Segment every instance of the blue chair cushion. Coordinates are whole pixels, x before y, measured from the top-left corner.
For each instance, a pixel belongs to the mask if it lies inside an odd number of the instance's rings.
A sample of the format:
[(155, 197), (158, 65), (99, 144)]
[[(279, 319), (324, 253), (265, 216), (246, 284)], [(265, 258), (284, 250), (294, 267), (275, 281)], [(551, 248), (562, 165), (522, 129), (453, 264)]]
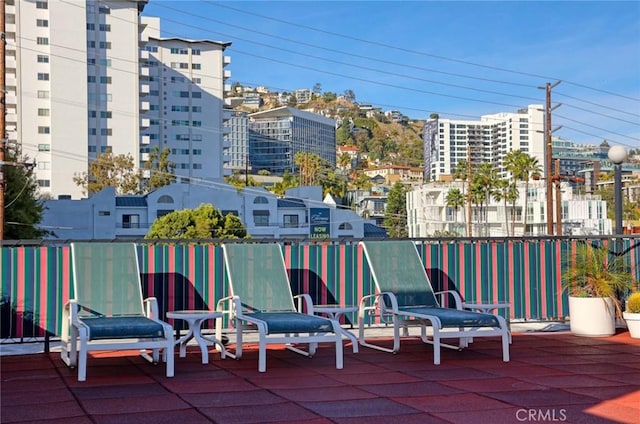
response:
[(443, 328), (452, 327), (499, 327), (499, 322), (494, 315), (469, 311), (450, 308), (416, 307), (400, 307), (400, 311), (418, 315), (422, 314), (435, 316), (439, 318)]
[(153, 338), (164, 337), (164, 327), (159, 323), (143, 316), (118, 316), (116, 317), (101, 317), (81, 318), (81, 321), (89, 327), (89, 340), (112, 339), (135, 338)]
[(333, 331), (332, 323), (328, 319), (312, 315), (294, 312), (258, 312), (245, 314), (250, 317), (263, 321), (268, 325), (268, 334), (277, 333), (302, 333), (325, 332), (329, 332)]

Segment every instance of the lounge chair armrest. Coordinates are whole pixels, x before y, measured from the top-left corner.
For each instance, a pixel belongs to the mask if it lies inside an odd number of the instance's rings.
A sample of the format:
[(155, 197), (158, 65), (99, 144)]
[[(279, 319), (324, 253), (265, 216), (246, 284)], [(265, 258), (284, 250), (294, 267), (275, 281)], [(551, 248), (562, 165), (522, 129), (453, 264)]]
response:
[(233, 312), (233, 296), (228, 296), (222, 298), (218, 300), (216, 307), (216, 311), (225, 314), (229, 314)]
[[(394, 312), (398, 312), (398, 307), (397, 300), (396, 296), (391, 292), (383, 292), (380, 293), (364, 296), (361, 299), (359, 309), (362, 310), (370, 310), (379, 308), (383, 312), (390, 310)], [(385, 296), (390, 302), (392, 307), (387, 307), (384, 303)]]
[(149, 297), (144, 299), (145, 311), (146, 316), (151, 319), (156, 321), (160, 321), (159, 307), (158, 306), (157, 298), (153, 297)]
[(456, 305), (456, 309), (462, 310), (463, 308), (463, 301), (460, 295), (457, 291), (453, 290), (446, 290), (442, 291), (434, 292), (435, 297), (436, 296), (440, 295), (440, 306), (443, 306), (443, 303), (445, 295), (450, 295), (454, 298)]
[[(314, 308), (313, 301), (310, 295), (306, 294), (300, 294), (293, 297), (294, 300), (297, 300), (297, 311), (303, 313), (306, 309), (306, 313), (310, 315), (314, 315)], [(304, 306), (303, 304), (304, 301)]]

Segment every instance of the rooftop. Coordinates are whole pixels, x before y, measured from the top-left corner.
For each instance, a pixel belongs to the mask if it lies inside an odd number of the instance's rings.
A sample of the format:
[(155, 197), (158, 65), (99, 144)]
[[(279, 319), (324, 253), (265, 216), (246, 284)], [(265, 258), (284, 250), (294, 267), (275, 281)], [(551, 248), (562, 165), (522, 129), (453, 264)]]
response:
[(331, 423), (369, 423), (373, 419), (383, 422), (424, 423), (507, 423), (551, 421), (578, 423), (640, 423), (640, 340), (631, 339), (625, 330), (606, 338), (576, 337), (565, 331), (553, 332), (514, 332), (510, 363), (501, 362), (499, 339), (478, 339), (463, 351), (443, 350), (441, 365), (433, 365), (433, 350), (416, 339), (404, 339), (399, 353), (394, 355), (362, 347), (356, 355), (346, 343), (344, 353), (344, 369), (336, 371), (333, 348), (321, 345), (315, 357), (307, 358), (277, 347), (269, 347), (266, 373), (257, 372), (257, 345), (250, 345), (241, 360), (222, 359), (211, 349), (210, 364), (201, 365), (198, 347), (191, 347), (184, 359), (176, 355), (175, 378), (166, 378), (164, 366), (153, 366), (131, 351), (93, 354), (88, 363), (87, 382), (78, 383), (75, 370), (66, 368), (57, 352), (6, 356), (16, 346), (1, 344), (1, 423), (80, 423), (264, 423), (303, 422), (312, 424)]

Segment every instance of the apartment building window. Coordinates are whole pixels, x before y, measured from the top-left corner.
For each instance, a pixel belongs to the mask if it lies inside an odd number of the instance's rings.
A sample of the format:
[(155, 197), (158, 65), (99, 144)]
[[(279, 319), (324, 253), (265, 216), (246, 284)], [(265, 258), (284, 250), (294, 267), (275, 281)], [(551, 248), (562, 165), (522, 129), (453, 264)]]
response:
[(100, 41), (99, 43), (99, 47), (102, 49), (111, 49), (111, 42), (105, 41)]
[(96, 81), (96, 76), (90, 75), (88, 76), (87, 77), (87, 82), (90, 83), (96, 83), (97, 79)]
[(184, 55), (188, 54), (188, 50), (185, 48), (171, 48), (170, 51), (173, 54), (179, 54)]
[(45, 117), (51, 116), (50, 115), (50, 109), (46, 108), (38, 108), (38, 116)]
[(95, 29), (95, 24), (93, 23), (87, 23), (86, 28), (89, 31), (94, 31)]
[(48, 9), (48, 5), (47, 1), (36, 1), (36, 8), (39, 9)]
[(96, 63), (96, 59), (94, 58), (87, 58), (87, 64), (90, 65), (95, 65)]
[(152, 96), (159, 96), (159, 90), (150, 90), (149, 94)]
[(192, 78), (192, 82), (195, 84), (201, 84), (201, 78)]
[(38, 134), (50, 134), (50, 127), (46, 126), (39, 126), (38, 129)]
[(200, 98), (202, 97), (202, 93), (200, 92), (193, 92), (192, 94), (192, 98)]
[(112, 118), (112, 112), (110, 111), (100, 111), (100, 117), (106, 119), (108, 119)]
[(194, 163), (193, 165), (193, 169), (196, 170), (201, 170), (202, 168), (202, 164), (198, 163)]
[(100, 79), (100, 83), (107, 84), (111, 84), (112, 80), (112, 77), (110, 76), (101, 76)]
[(193, 106), (192, 108), (192, 112), (198, 113), (202, 112), (202, 107), (200, 106)]
[(199, 55), (201, 54), (201, 50), (199, 49), (192, 49), (192, 55)]
[(202, 155), (202, 149), (193, 149), (192, 154), (195, 155)]
[(158, 46), (152, 45), (147, 45), (146, 47), (145, 45), (145, 50), (153, 53), (157, 53), (158, 51)]
[(110, 32), (111, 30), (111, 25), (109, 24), (100, 24), (99, 26), (99, 30), (105, 32)]
[(41, 81), (49, 81), (49, 73), (38, 73), (37, 76), (38, 80)]
[(37, 180), (38, 187), (50, 187), (50, 180), (46, 179), (41, 179)]
[(51, 149), (50, 146), (50, 144), (46, 144), (42, 143), (44, 144), (38, 144), (38, 151), (43, 151), (43, 152), (52, 150)]
[(172, 76), (170, 80), (173, 83), (182, 83), (186, 82), (186, 77), (180, 76)]
[(171, 110), (174, 112), (188, 112), (189, 110), (189, 106), (179, 105), (172, 105), (172, 106)]
[(49, 63), (49, 56), (47, 55), (37, 55), (37, 62), (40, 63)]
[(122, 228), (139, 228), (140, 226), (140, 218), (138, 214), (126, 214), (122, 216)]
[(97, 129), (95, 128), (89, 128), (88, 130), (88, 134), (92, 136), (98, 135), (97, 134)]
[(112, 129), (110, 128), (102, 128), (101, 131), (101, 135), (104, 136), (111, 136), (112, 134)]
[(36, 39), (38, 45), (47, 45), (49, 44), (49, 40), (48, 37), (37, 37), (37, 41)]
[(192, 65), (192, 69), (199, 70), (201, 69), (201, 64), (197, 63), (193, 63)]
[(111, 59), (99, 59), (101, 60), (99, 62), (101, 66), (111, 67), (111, 63), (112, 63)]
[(96, 45), (95, 41), (89, 40), (88, 40), (86, 44), (87, 44), (87, 48), (95, 48)]
[(160, 125), (160, 119), (156, 119), (158, 118), (154, 119), (150, 119), (150, 125)]
[(175, 137), (176, 140), (181, 141), (188, 141), (189, 139), (189, 135), (187, 134), (176, 134)]
[(96, 146), (88, 146), (88, 152), (91, 153), (96, 153), (97, 151), (97, 150)]
[(255, 226), (269, 226), (269, 220), (270, 212), (267, 210), (254, 210), (253, 212), (254, 222)]
[(158, 111), (160, 110), (160, 106), (156, 104), (152, 104), (149, 106), (149, 110), (152, 111)]
[(170, 67), (173, 69), (188, 69), (188, 63), (180, 62), (171, 62)]
[(37, 27), (46, 27), (50, 26), (47, 24), (49, 23), (47, 19), (37, 19)]
[(296, 228), (298, 227), (299, 219), (298, 215), (284, 215), (283, 218), (283, 226), (286, 228)]
[(102, 6), (99, 7), (99, 13), (102, 14), (110, 14), (110, 8), (107, 6), (102, 5)]
[(38, 161), (38, 169), (41, 170), (49, 170), (50, 168), (50, 162), (46, 161)]
[(112, 151), (112, 146), (101, 146), (101, 150), (100, 148), (101, 153), (111, 153)]

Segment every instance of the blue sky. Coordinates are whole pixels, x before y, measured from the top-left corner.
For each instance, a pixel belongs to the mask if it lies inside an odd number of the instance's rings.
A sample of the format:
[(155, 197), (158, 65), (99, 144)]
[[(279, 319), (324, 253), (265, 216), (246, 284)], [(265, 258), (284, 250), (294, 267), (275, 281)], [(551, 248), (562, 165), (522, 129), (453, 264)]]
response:
[(150, 0), (143, 15), (161, 17), (162, 36), (207, 39), (232, 43), (225, 53), (233, 59), (228, 68), (232, 74), (230, 81), (252, 86), (267, 86), (273, 91), (291, 91), (320, 83), (323, 90), (340, 94), (352, 89), (358, 102), (372, 104), (385, 110), (396, 109), (415, 119), (425, 119), (434, 111), (447, 118), (477, 120), (481, 115), (513, 111), (531, 104), (544, 104), (545, 93), (537, 87), (563, 80), (553, 91), (553, 104), (563, 103), (553, 113), (553, 127), (562, 126), (555, 135), (580, 143), (600, 143), (603, 139), (632, 148), (640, 147), (640, 2), (577, 2), (479, 2), (364, 1), (185, 1)]

